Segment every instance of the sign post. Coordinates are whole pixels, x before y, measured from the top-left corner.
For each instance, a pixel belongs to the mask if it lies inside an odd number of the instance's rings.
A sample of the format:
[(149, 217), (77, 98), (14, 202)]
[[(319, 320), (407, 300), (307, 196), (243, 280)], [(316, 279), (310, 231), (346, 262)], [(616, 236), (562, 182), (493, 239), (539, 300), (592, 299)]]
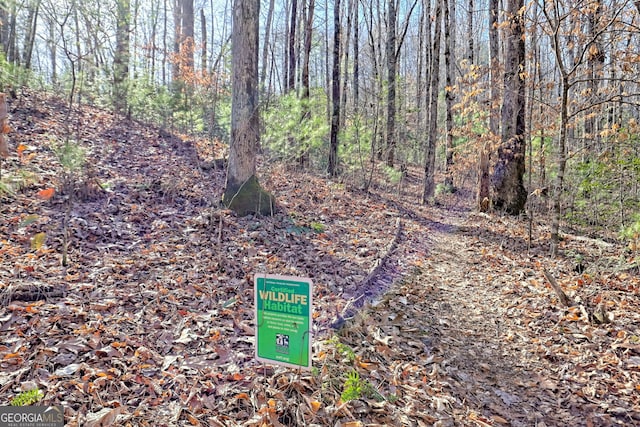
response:
[(292, 367), (310, 369), (311, 365), (312, 290), (312, 279), (287, 276), (273, 275), (256, 275), (254, 279), (256, 334), (256, 359), (260, 361)]

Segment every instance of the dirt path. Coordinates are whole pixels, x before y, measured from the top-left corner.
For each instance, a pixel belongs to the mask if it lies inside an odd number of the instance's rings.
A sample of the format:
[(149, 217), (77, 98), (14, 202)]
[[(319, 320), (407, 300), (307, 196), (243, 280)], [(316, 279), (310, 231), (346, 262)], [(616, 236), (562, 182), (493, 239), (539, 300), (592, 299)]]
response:
[(543, 381), (529, 357), (521, 353), (527, 349), (518, 342), (526, 337), (527, 332), (507, 312), (514, 302), (508, 295), (508, 282), (517, 282), (519, 269), (514, 269), (513, 273), (507, 268), (499, 271), (494, 263), (481, 263), (482, 245), (477, 237), (460, 232), (472, 219), (452, 215), (446, 218), (452, 222), (450, 229), (434, 230), (431, 240), (433, 244), (426, 263), (422, 280), (432, 284), (432, 288), (425, 297), (430, 315), (425, 317), (433, 334), (432, 351), (443, 359), (438, 366), (448, 378), (451, 392), (465, 408), (466, 415), (459, 412), (458, 416), (468, 416), (471, 409), (493, 421), (525, 426), (538, 425), (544, 422), (548, 425), (562, 425), (566, 420), (561, 412), (541, 413), (541, 403), (545, 401), (553, 407), (554, 398), (548, 389), (537, 387)]
[[(375, 337), (369, 343), (387, 343), (397, 355), (385, 361), (392, 365), (408, 353), (412, 354), (431, 404), (418, 409), (408, 397), (407, 408), (414, 408), (413, 418), (444, 425), (510, 425), (514, 426), (595, 425), (636, 425), (640, 422), (636, 396), (621, 399), (611, 384), (597, 384), (603, 376), (611, 381), (611, 375), (600, 358), (612, 345), (611, 335), (620, 329), (607, 330), (606, 326), (563, 322), (571, 312), (560, 307), (551, 292), (540, 279), (541, 264), (553, 263), (544, 256), (544, 245), (528, 253), (521, 225), (515, 220), (481, 215), (462, 210), (430, 209), (411, 218), (398, 256), (417, 265), (412, 274), (389, 289), (382, 302), (370, 309), (360, 327)], [(570, 266), (565, 262), (556, 267), (568, 274)], [(637, 386), (631, 383), (628, 391)]]
[[(381, 176), (369, 194), (317, 175), (294, 172), (279, 164), (264, 170), (265, 185), (279, 195), (280, 211), (272, 218), (239, 218), (215, 205), (224, 185), (224, 171), (201, 169), (202, 161), (221, 156), (207, 141), (188, 141), (133, 123), (115, 121), (111, 114), (86, 107), (76, 113), (77, 141), (86, 150), (91, 166), (68, 220), (70, 265), (60, 265), (65, 197), (39, 198), (39, 191), (59, 185), (61, 168), (53, 153), (54, 132), (63, 129), (64, 111), (33, 95), (12, 112), (16, 143), (27, 146), (24, 159), (14, 155), (2, 165), (11, 176), (33, 176), (35, 180), (0, 202), (0, 403), (6, 405), (22, 390), (36, 386), (46, 395), (44, 404), (63, 404), (68, 425), (325, 426), (572, 425), (640, 425), (640, 280), (635, 272), (608, 269), (600, 259), (616, 263), (623, 251), (611, 244), (602, 249), (589, 240), (564, 239), (559, 260), (547, 258), (545, 224), (535, 224), (533, 250), (527, 251), (525, 225), (519, 219), (477, 215), (465, 207), (472, 198), (468, 193), (437, 197), (439, 206), (419, 206), (421, 171), (412, 170), (402, 195)], [(258, 363), (254, 358), (253, 276), (258, 272), (312, 277), (314, 281), (314, 370), (306, 372)], [(572, 307), (562, 307), (542, 276), (543, 268), (551, 272), (572, 299)], [(351, 301), (355, 316), (336, 331), (331, 318)], [(574, 273), (572, 261), (578, 255), (584, 259), (586, 273)], [(606, 309), (607, 324), (594, 318), (595, 308)], [(38, 249), (31, 237), (47, 235), (46, 243)]]

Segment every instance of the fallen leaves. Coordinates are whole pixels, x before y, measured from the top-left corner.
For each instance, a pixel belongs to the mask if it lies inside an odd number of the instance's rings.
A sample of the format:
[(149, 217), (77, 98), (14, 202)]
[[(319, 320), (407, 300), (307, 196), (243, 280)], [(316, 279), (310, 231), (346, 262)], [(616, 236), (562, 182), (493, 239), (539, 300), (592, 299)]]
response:
[[(93, 125), (82, 127), (78, 139), (85, 146), (98, 182), (109, 183), (109, 190), (78, 203), (69, 214), (69, 268), (60, 265), (62, 207), (54, 189), (56, 171), (46, 149), (48, 143), (40, 131), (54, 128), (61, 113), (46, 103), (27, 98), (25, 108), (39, 111), (29, 123), (16, 112), (18, 156), (42, 147), (28, 162), (12, 157), (8, 163), (40, 177), (0, 206), (0, 290), (4, 304), (0, 309), (0, 389), (6, 401), (28, 380), (40, 385), (50, 402), (64, 404), (71, 425), (345, 425), (489, 425), (580, 424), (588, 413), (593, 426), (637, 419), (640, 366), (638, 277), (627, 272), (574, 275), (568, 263), (525, 254), (524, 227), (514, 220), (487, 216), (466, 218), (464, 211), (420, 206), (410, 197), (372, 191), (368, 196), (312, 175), (297, 174), (276, 165), (265, 174), (264, 184), (280, 197), (284, 211), (271, 218), (238, 218), (216, 207), (224, 182), (224, 170), (199, 170), (194, 145), (216, 158), (224, 147), (199, 140), (196, 144), (131, 123), (116, 123), (110, 114), (84, 107), (71, 118)], [(258, 364), (253, 357), (253, 274), (257, 272), (312, 276), (315, 283), (314, 372), (306, 373)], [(540, 272), (544, 265), (576, 305), (564, 308), (549, 291)], [(359, 398), (340, 403), (347, 372), (357, 372)], [(331, 320), (347, 307), (351, 316), (332, 340)], [(614, 322), (594, 323), (588, 314), (601, 306)], [(29, 301), (11, 298), (28, 289)]]

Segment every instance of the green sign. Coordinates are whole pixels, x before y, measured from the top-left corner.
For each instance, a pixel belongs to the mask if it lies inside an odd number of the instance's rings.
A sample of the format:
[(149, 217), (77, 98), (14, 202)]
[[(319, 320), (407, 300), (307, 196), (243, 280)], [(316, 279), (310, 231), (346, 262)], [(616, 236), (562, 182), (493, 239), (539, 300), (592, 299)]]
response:
[(256, 359), (264, 362), (278, 364), (293, 367), (311, 368), (311, 316), (313, 312), (312, 307), (312, 281), (307, 278), (273, 275), (256, 275), (254, 279), (255, 291), (256, 329)]

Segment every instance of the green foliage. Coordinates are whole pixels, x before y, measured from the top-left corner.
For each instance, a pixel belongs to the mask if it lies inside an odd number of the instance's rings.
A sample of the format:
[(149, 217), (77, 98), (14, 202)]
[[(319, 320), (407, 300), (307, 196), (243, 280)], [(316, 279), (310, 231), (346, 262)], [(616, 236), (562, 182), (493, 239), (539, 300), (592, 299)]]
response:
[(455, 189), (450, 182), (445, 182), (443, 183), (438, 183), (436, 186), (435, 191), (435, 195), (448, 194), (453, 194), (455, 191)]
[(0, 52), (0, 92), (4, 92), (10, 89), (15, 89), (24, 86), (29, 86), (35, 82), (34, 73), (30, 70), (7, 61), (4, 53)]
[(54, 148), (54, 152), (59, 162), (67, 172), (77, 172), (82, 170), (86, 161), (86, 155), (85, 150), (73, 141), (68, 140), (61, 144), (53, 144)]
[(355, 352), (349, 346), (342, 343), (338, 337), (334, 335), (328, 340), (328, 344), (333, 345), (338, 353), (350, 363), (354, 362), (356, 358)]
[(640, 180), (640, 139), (637, 123), (630, 121), (629, 128), (614, 127), (603, 134), (600, 141), (604, 149), (597, 153), (587, 152), (578, 161), (569, 163), (567, 171), (567, 196), (571, 198), (571, 209), (567, 213), (567, 218), (574, 224), (605, 227), (616, 229), (628, 221), (630, 215), (640, 210), (640, 196), (637, 185)]
[(158, 125), (166, 125), (172, 117), (172, 111), (175, 109), (176, 101), (169, 90), (165, 87), (156, 85), (151, 83), (145, 78), (140, 78), (130, 82), (128, 103), (133, 116)]
[(37, 389), (33, 389), (26, 391), (22, 392), (13, 398), (10, 403), (11, 406), (27, 406), (32, 405), (40, 401), (44, 397), (44, 393), (40, 390), (36, 388)]
[(392, 167), (385, 165), (383, 167), (383, 171), (387, 179), (387, 182), (394, 184), (398, 184), (402, 179), (403, 175), (403, 172), (393, 167)]
[(634, 242), (640, 240), (640, 213), (633, 214), (633, 216), (631, 221), (629, 225), (621, 227), (620, 233), (619, 234), (621, 238), (630, 242)]
[(310, 228), (316, 233), (321, 233), (325, 231), (325, 225), (321, 223), (317, 222), (311, 222), (310, 224)]
[(0, 182), (0, 196), (9, 197), (15, 195), (15, 193), (20, 191), (38, 182), (40, 178), (35, 173), (22, 169), (18, 169), (15, 174), (9, 174), (3, 173)]
[(272, 105), (264, 111), (263, 122), (265, 128), (262, 139), (263, 145), (267, 150), (271, 157), (279, 159), (289, 163), (295, 163), (303, 154), (307, 153), (312, 165), (318, 165), (325, 161), (323, 145), (327, 139), (329, 129), (325, 119), (325, 105), (326, 97), (319, 91), (306, 100), (298, 98), (294, 92), (281, 97)]
[(364, 381), (360, 377), (357, 371), (353, 370), (347, 374), (344, 384), (343, 389), (341, 396), (341, 401), (346, 402), (353, 400), (358, 399), (363, 396), (365, 387)]
[(5, 182), (4, 177), (0, 183), (0, 197), (7, 196), (13, 196), (14, 192), (9, 184)]
[(346, 375), (342, 389), (341, 398), (342, 402), (346, 402), (364, 397), (369, 398), (373, 398), (379, 401), (386, 400), (373, 386), (370, 382), (360, 377), (360, 374), (355, 370), (351, 370)]
[(356, 116), (348, 119), (340, 135), (340, 148), (339, 157), (340, 163), (344, 171), (348, 173), (360, 170), (364, 171), (365, 165), (367, 165), (372, 151), (373, 131), (373, 126), (366, 126), (363, 122), (364, 118)]

